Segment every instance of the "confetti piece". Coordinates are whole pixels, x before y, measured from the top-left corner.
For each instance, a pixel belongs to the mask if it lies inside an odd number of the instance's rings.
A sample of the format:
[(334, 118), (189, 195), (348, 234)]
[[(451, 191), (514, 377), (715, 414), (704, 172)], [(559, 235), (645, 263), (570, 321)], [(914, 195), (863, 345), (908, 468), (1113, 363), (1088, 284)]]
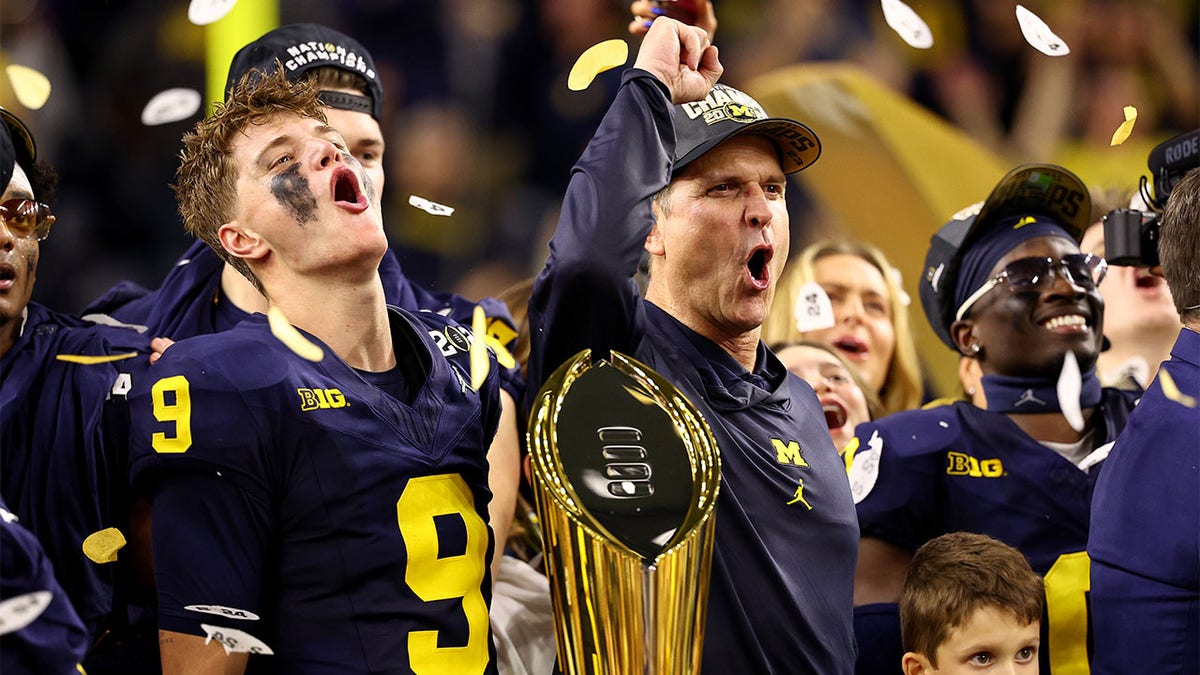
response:
[(622, 39), (611, 39), (597, 44), (590, 47), (581, 54), (573, 66), (568, 76), (568, 88), (573, 91), (581, 91), (587, 88), (598, 74), (625, 64), (628, 58), (628, 44)]
[(408, 202), (410, 205), (425, 211), (433, 215), (442, 216), (449, 216), (453, 214), (455, 210), (454, 208), (437, 203), (415, 195), (410, 195)]
[(490, 368), (486, 340), (486, 316), (482, 307), (476, 304), (473, 315), (473, 328), (475, 339), (471, 342), (470, 351), (471, 385), (473, 389), (478, 390), (485, 381)]
[(511, 368), (516, 366), (516, 359), (500, 340), (491, 334), (486, 334), (484, 338), (487, 346), (491, 348), (496, 354), (498, 364), (505, 368)]
[(1070, 49), (1063, 40), (1054, 33), (1045, 22), (1032, 12), (1020, 5), (1016, 5), (1016, 16), (1023, 35), (1028, 43), (1040, 52), (1049, 56), (1062, 56), (1070, 53)]
[(836, 322), (830, 299), (824, 289), (816, 281), (810, 281), (801, 288), (793, 308), (796, 329), (802, 333), (830, 328), (834, 326)]
[(229, 13), (236, 4), (237, 0), (192, 0), (188, 9), (188, 18), (191, 23), (199, 26), (203, 26), (217, 21)]
[(166, 124), (187, 119), (199, 111), (202, 103), (202, 99), (200, 93), (192, 89), (184, 88), (171, 88), (154, 95), (145, 106), (141, 114), (141, 120), (144, 125), (151, 126)]
[(257, 614), (244, 610), (215, 605), (189, 605), (184, 607), (186, 610), (217, 615), (235, 619), (255, 621), (261, 619)]
[(1057, 394), (1061, 412), (1068, 423), (1075, 431), (1082, 432), (1085, 426), (1080, 403), (1080, 397), (1082, 389), (1082, 381), (1080, 369), (1075, 355), (1073, 351), (1068, 350), (1065, 355), (1063, 364), (1056, 387)]
[(267, 645), (257, 638), (243, 631), (225, 627), (201, 624), (202, 629), (206, 632), (206, 645), (215, 639), (223, 646), (227, 655), (232, 653), (271, 654), (275, 653)]
[(1164, 368), (1160, 368), (1159, 375), (1160, 385), (1164, 395), (1168, 399), (1186, 407), (1193, 408), (1197, 407), (1197, 402), (1196, 398), (1182, 393), (1174, 382), (1168, 371)]
[(906, 43), (915, 48), (922, 49), (930, 49), (933, 44), (933, 36), (928, 26), (912, 8), (899, 0), (882, 0), (881, 4), (886, 22)]
[(118, 557), (118, 551), (126, 545), (126, 538), (118, 529), (109, 527), (90, 534), (83, 542), (82, 549), (85, 555), (95, 563), (102, 564), (116, 561)]
[(1136, 122), (1137, 114), (1137, 109), (1133, 106), (1125, 106), (1123, 109), (1125, 120), (1115, 131), (1110, 142), (1110, 147), (1119, 145), (1126, 141), (1130, 136)]
[(31, 593), (20, 595), (0, 602), (0, 636), (20, 630), (30, 624), (42, 614), (52, 601), (53, 595), (50, 591), (36, 591)]
[(129, 359), (138, 356), (138, 352), (130, 352), (128, 353), (97, 356), (65, 354), (58, 354), (55, 356), (56, 360), (66, 362), (84, 365), (94, 365), (119, 361)]
[(322, 348), (302, 335), (287, 319), (281, 310), (275, 305), (271, 303), (267, 314), (270, 327), (273, 335), (296, 354), (309, 361), (318, 362), (323, 359), (324, 354)]
[(18, 101), (25, 107), (31, 110), (40, 109), (47, 101), (51, 92), (51, 85), (49, 79), (39, 71), (29, 67), (15, 64), (6, 66), (6, 71)]

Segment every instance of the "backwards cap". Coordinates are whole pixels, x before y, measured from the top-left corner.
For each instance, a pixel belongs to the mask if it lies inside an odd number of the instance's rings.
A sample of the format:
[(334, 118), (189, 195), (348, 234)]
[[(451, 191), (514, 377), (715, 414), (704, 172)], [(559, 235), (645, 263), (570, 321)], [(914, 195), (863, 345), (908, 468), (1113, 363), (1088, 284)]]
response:
[(747, 94), (731, 87), (718, 83), (703, 100), (672, 106), (672, 117), (676, 135), (676, 146), (672, 172), (676, 173), (693, 161), (729, 138), (741, 134), (752, 134), (765, 137), (773, 141), (780, 151), (780, 160), (785, 174), (791, 174), (806, 168), (818, 159), (821, 151), (820, 141), (810, 128), (789, 118), (770, 118), (760, 104)]
[(277, 61), (282, 64), (289, 80), (295, 81), (309, 71), (321, 67), (335, 67), (358, 75), (367, 82), (369, 96), (363, 97), (339, 92), (321, 91), (319, 97), (323, 104), (330, 107), (368, 113), (377, 121), (381, 121), (383, 93), (375, 64), (369, 52), (353, 38), (323, 25), (307, 23), (282, 26), (267, 33), (238, 51), (232, 60), (225, 88), (226, 96), (244, 75), (254, 69), (266, 73), (275, 71)]
[(948, 329), (954, 321), (956, 292), (960, 265), (966, 252), (999, 225), (1010, 224), (1025, 216), (1032, 216), (1036, 219), (1053, 221), (1078, 243), (1090, 223), (1091, 211), (1090, 196), (1084, 183), (1073, 173), (1058, 165), (1034, 163), (1017, 167), (1002, 178), (985, 201), (969, 206), (956, 214), (933, 235), (925, 261), (924, 272), (919, 282), (919, 293), (924, 313), (935, 333), (950, 349), (956, 349)]
[(26, 169), (31, 167), (36, 158), (36, 145), (29, 129), (17, 116), (7, 109), (0, 107), (0, 118), (3, 122), (3, 140), (0, 140), (0, 191), (6, 188), (12, 176), (14, 163), (21, 165)]

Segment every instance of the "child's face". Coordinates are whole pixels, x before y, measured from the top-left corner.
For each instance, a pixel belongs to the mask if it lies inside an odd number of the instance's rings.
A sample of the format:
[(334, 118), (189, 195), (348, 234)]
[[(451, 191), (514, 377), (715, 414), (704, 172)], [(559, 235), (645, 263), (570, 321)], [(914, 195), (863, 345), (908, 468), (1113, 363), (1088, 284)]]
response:
[[(937, 668), (932, 668), (924, 656), (911, 653), (905, 655), (905, 673), (936, 673), (940, 675), (974, 675), (979, 673), (1036, 675), (1038, 671), (1038, 658), (1040, 622), (1023, 625), (1011, 612), (990, 606), (977, 609), (964, 624), (952, 630), (936, 651)], [(921, 667), (910, 670), (909, 656), (920, 662)]]

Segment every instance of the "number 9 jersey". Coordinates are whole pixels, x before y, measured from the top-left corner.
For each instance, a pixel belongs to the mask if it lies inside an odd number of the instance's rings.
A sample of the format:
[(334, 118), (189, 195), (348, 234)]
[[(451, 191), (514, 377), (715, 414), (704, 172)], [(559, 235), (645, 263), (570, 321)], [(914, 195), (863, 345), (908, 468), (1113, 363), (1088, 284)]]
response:
[(415, 315), (391, 307), (389, 314), (397, 367), (387, 373), (356, 372), (313, 336), (304, 335), (325, 350), (321, 362), (307, 362), (274, 337), (264, 316), (257, 314), (230, 331), (184, 340), (172, 346), (151, 370), (150, 384), (135, 388), (131, 398), (131, 471), (135, 489), (150, 498), (160, 629), (215, 638), (230, 650), (273, 655), (250, 658), (250, 670), (295, 673), (356, 672), (423, 672), (494, 673), (495, 661), (488, 621), (492, 535), (487, 523), (488, 490), (486, 452), (498, 423), (499, 403), (495, 361), (478, 392), (469, 387), (469, 350), (439, 347), (432, 332), (467, 347), (471, 333), (434, 313)]

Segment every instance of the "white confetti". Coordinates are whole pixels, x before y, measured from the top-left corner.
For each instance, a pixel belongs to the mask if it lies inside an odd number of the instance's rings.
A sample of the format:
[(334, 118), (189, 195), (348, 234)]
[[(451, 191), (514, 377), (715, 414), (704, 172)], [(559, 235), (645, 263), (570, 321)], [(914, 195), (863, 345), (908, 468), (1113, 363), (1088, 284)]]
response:
[(454, 208), (437, 203), (415, 195), (410, 195), (409, 200), (410, 205), (425, 211), (433, 215), (442, 216), (449, 216), (453, 214), (455, 210)]
[(809, 281), (801, 288), (796, 298), (793, 313), (796, 329), (802, 333), (830, 328), (834, 326), (836, 322), (830, 298), (822, 287), (816, 281)]
[(270, 304), (267, 314), (269, 325), (273, 335), (296, 354), (309, 361), (318, 362), (323, 359), (324, 353), (321, 347), (309, 340), (291, 324), (281, 310), (276, 305)]
[(1068, 350), (1065, 355), (1063, 364), (1056, 388), (1060, 409), (1068, 424), (1077, 432), (1082, 432), (1085, 426), (1080, 403), (1082, 384), (1081, 374), (1077, 360), (1073, 351)]
[(879, 436), (878, 430), (875, 430), (868, 441), (866, 450), (857, 450), (848, 471), (848, 477), (851, 487), (853, 502), (857, 504), (867, 497), (873, 489), (877, 481), (883, 444), (882, 440)]
[(166, 124), (187, 119), (199, 111), (202, 101), (200, 93), (192, 89), (184, 88), (172, 88), (158, 93), (148, 101), (141, 113), (141, 120), (144, 125), (151, 126)]
[(243, 631), (225, 627), (201, 624), (202, 629), (206, 632), (206, 644), (214, 640), (218, 641), (224, 648), (227, 655), (232, 653), (273, 654), (273, 652), (267, 645), (257, 638)]
[(8, 634), (22, 629), (38, 618), (50, 604), (54, 595), (49, 591), (36, 591), (0, 601), (0, 635)]
[(188, 18), (191, 23), (200, 26), (208, 25), (217, 21), (229, 13), (236, 4), (237, 0), (191, 0), (188, 10)]
[(254, 621), (259, 620), (260, 617), (255, 613), (245, 610), (215, 605), (188, 605), (183, 608), (187, 610), (217, 615), (234, 619)]
[(1068, 45), (1050, 29), (1046, 23), (1032, 12), (1020, 5), (1016, 5), (1016, 16), (1023, 35), (1028, 43), (1040, 52), (1049, 56), (1061, 56), (1071, 53)]
[(922, 49), (930, 49), (933, 44), (933, 36), (928, 26), (912, 8), (899, 0), (880, 0), (886, 22), (906, 43), (915, 48)]

